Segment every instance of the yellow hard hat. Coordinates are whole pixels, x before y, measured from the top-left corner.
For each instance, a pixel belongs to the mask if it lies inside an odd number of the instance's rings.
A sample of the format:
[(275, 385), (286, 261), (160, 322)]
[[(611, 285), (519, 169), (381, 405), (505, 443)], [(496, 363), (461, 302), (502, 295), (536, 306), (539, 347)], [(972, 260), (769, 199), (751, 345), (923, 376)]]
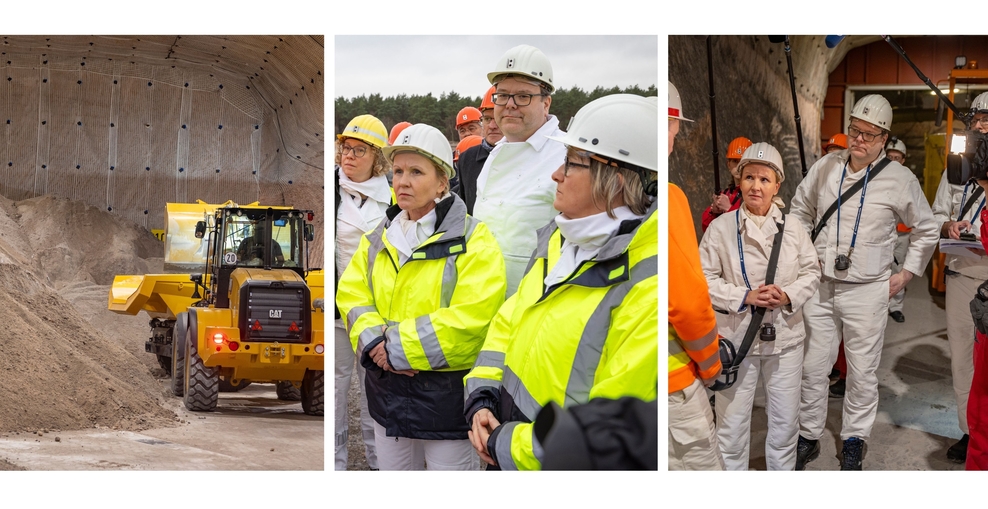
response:
[(355, 117), (351, 120), (341, 134), (337, 135), (337, 139), (341, 141), (345, 138), (352, 138), (357, 139), (379, 148), (383, 148), (388, 145), (388, 132), (382, 122), (374, 116), (366, 114)]

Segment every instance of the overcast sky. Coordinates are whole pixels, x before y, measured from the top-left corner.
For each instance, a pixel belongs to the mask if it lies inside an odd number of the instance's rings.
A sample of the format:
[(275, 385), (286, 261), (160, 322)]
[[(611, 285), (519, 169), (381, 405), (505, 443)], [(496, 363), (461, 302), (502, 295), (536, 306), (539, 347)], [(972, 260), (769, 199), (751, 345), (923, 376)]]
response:
[(598, 86), (606, 87), (639, 85), (643, 89), (658, 83), (658, 37), (654, 36), (335, 36), (335, 86), (331, 97), (353, 97), (378, 93), (385, 97), (403, 93), (407, 95), (424, 95), (430, 92), (438, 98), (442, 92), (454, 91), (463, 96), (481, 96), (490, 86), (485, 74), (492, 71), (505, 51), (520, 44), (528, 44), (540, 48), (551, 62), (556, 88), (569, 88), (577, 86), (589, 92)]

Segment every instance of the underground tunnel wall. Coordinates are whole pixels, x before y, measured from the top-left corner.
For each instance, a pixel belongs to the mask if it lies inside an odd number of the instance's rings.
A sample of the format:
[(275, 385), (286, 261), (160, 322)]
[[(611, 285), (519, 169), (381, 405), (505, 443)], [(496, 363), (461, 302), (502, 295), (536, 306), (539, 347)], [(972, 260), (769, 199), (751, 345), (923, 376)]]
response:
[(46, 194), (80, 201), (127, 219), (149, 230), (163, 228), (165, 202), (207, 201), (288, 205), (316, 211), (316, 239), (310, 246), (311, 266), (323, 265), (323, 93), (323, 51), (322, 36), (6, 36), (0, 66), (0, 193), (14, 201)]

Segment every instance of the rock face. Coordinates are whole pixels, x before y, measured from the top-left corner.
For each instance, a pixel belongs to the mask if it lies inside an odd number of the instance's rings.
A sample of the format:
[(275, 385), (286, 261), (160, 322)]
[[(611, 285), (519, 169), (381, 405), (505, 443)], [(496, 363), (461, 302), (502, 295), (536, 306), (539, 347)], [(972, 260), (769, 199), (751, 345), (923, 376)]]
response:
[[(724, 156), (727, 146), (734, 137), (743, 136), (755, 142), (768, 142), (780, 150), (787, 175), (778, 195), (788, 204), (802, 176), (787, 61), (783, 43), (770, 43), (767, 36), (712, 36), (712, 51), (717, 137), (716, 145), (721, 187), (726, 187), (731, 181)], [(684, 114), (695, 122), (681, 122), (681, 130), (669, 160), (669, 181), (681, 187), (689, 199), (698, 236), (702, 211), (710, 205), (714, 187), (711, 121), (706, 38), (702, 36), (669, 36), (669, 78), (677, 87), (682, 97)], [(828, 51), (824, 44), (824, 36), (794, 36), (790, 41), (807, 169), (820, 157), (820, 119), (828, 78)]]

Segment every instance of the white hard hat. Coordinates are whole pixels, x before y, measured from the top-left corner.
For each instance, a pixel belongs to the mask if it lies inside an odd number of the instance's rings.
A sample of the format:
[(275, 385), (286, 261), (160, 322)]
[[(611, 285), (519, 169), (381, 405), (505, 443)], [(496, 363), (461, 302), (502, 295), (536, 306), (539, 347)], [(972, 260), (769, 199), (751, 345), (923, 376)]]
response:
[(510, 49), (501, 56), (494, 71), (487, 74), (490, 84), (495, 85), (508, 74), (515, 74), (525, 76), (543, 83), (547, 86), (550, 93), (554, 91), (552, 66), (542, 51), (530, 45), (520, 45)]
[(886, 151), (893, 150), (898, 151), (902, 153), (905, 158), (906, 154), (906, 146), (903, 141), (902, 141), (896, 137), (892, 137), (889, 141), (885, 148)]
[(416, 124), (402, 130), (391, 146), (384, 147), (382, 150), (385, 156), (393, 163), (395, 154), (402, 152), (415, 152), (427, 158), (435, 164), (438, 170), (445, 172), (449, 179), (454, 178), (456, 172), (453, 168), (452, 151), (449, 141), (437, 128), (424, 124)]
[(658, 172), (658, 147), (656, 142), (658, 134), (658, 107), (657, 100), (631, 94), (612, 94), (597, 99), (585, 105), (577, 112), (564, 136), (550, 136), (549, 139), (559, 141), (568, 146), (601, 156), (614, 162)]
[(860, 99), (851, 110), (850, 117), (859, 119), (877, 126), (885, 130), (889, 130), (892, 122), (892, 109), (890, 103), (882, 96), (878, 94), (870, 94)]
[(974, 113), (988, 111), (988, 92), (983, 92), (977, 96), (972, 104), (971, 108)]
[(779, 183), (785, 182), (785, 174), (783, 170), (783, 163), (782, 156), (776, 148), (765, 142), (760, 142), (753, 144), (745, 150), (738, 165), (737, 171), (740, 174), (745, 166), (750, 163), (758, 163), (766, 165), (772, 168), (777, 174)]
[(668, 94), (669, 95), (668, 106), (669, 111), (668, 115), (669, 117), (692, 122), (692, 120), (683, 116), (681, 99), (678, 90), (670, 80)]

